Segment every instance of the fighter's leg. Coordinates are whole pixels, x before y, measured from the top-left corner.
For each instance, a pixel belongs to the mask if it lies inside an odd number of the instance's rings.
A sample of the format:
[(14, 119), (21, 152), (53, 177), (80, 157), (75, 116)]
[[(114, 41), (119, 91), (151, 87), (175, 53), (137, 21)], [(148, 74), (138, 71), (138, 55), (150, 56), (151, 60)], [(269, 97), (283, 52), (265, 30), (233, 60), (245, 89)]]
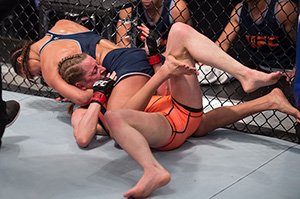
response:
[(168, 37), (167, 54), (173, 55), (176, 59), (184, 61), (185, 60), (190, 60), (191, 57), (200, 62), (217, 68), (226, 72), (232, 75), (240, 81), (243, 87), (246, 92), (250, 92), (256, 90), (257, 88), (269, 85), (276, 83), (283, 73), (279, 72), (268, 74), (251, 69), (243, 65), (234, 59), (216, 45), (209, 39), (191, 27), (183, 23), (176, 23), (173, 24)]
[[(167, 71), (171, 74), (168, 83), (170, 91), (171, 96), (178, 102), (191, 108), (197, 109), (202, 108), (202, 96), (201, 92), (200, 85), (195, 74), (196, 70), (194, 66), (193, 60), (192, 58), (181, 61), (175, 59), (170, 52), (167, 52), (166, 60), (164, 64), (161, 68), (157, 73), (163, 71)], [(194, 69), (195, 71), (190, 70)]]
[(119, 109), (121, 110), (114, 110), (108, 111), (105, 115), (105, 120), (113, 139), (133, 158), (137, 161), (144, 170), (144, 174), (135, 186), (124, 194), (124, 197), (143, 198), (148, 196), (156, 189), (167, 184), (170, 180), (170, 175), (156, 160), (151, 151), (150, 147), (160, 147), (166, 144), (172, 135), (172, 130), (166, 118), (161, 113), (147, 113), (139, 111)]
[(259, 98), (249, 101), (237, 105), (231, 106), (226, 106), (220, 107), (211, 111), (210, 111), (203, 116), (201, 124), (193, 135), (194, 136), (202, 136), (216, 129), (236, 122), (252, 114), (263, 111), (268, 110), (277, 110), (284, 113), (294, 116), (299, 123), (300, 119), (300, 112), (290, 104), (280, 89), (275, 88), (268, 94)]
[[(107, 110), (126, 108), (130, 109), (131, 107), (126, 106), (130, 98), (135, 95), (137, 91), (141, 89), (146, 83), (149, 79), (150, 78), (145, 76), (139, 75), (133, 75), (125, 78), (120, 81), (114, 88), (111, 94), (107, 103)], [(134, 109), (142, 110), (143, 109), (135, 108)]]

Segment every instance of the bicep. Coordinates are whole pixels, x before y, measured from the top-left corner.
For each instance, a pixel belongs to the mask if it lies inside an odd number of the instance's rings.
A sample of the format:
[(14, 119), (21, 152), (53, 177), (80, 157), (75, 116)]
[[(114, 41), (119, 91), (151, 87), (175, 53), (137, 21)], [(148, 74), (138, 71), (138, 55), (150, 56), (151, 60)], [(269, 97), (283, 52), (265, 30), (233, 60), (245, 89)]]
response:
[(227, 51), (231, 44), (235, 41), (237, 34), (238, 33), (240, 29), (238, 21), (237, 9), (239, 8), (239, 5), (237, 5), (232, 12), (230, 18), (230, 20), (226, 25), (218, 39), (216, 43), (225, 51)]
[(191, 25), (191, 22), (189, 10), (186, 3), (182, 0), (177, 0), (179, 1), (176, 1), (172, 9), (172, 17), (174, 21), (175, 22), (182, 22)]
[(131, 26), (130, 20), (132, 13), (132, 8), (126, 8), (128, 9), (121, 10), (119, 14), (119, 16), (120, 20), (117, 23), (117, 27), (116, 42), (118, 46), (126, 47), (127, 45), (129, 48), (130, 43), (130, 39), (128, 36), (128, 31), (130, 30)]
[(296, 41), (296, 35), (298, 14), (298, 10), (297, 6), (293, 2), (287, 1), (279, 3), (278, 8), (278, 15), (277, 13), (278, 19), (283, 26), (286, 32), (291, 38), (295, 43)]
[(74, 103), (80, 106), (84, 106), (88, 104), (90, 99), (92, 96), (92, 91), (88, 90), (85, 90), (85, 91), (78, 88), (65, 82), (62, 78), (58, 77), (53, 80), (55, 81), (51, 81), (50, 78), (46, 79), (45, 77), (46, 82), (54, 89), (58, 91), (61, 95)]

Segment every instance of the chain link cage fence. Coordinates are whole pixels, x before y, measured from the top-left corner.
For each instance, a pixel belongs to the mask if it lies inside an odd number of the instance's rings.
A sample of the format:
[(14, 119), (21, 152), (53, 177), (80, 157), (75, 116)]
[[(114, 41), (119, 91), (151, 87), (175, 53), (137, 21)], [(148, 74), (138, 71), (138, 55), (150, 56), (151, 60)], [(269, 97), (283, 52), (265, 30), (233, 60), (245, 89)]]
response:
[[(118, 42), (117, 38), (126, 38), (126, 35), (120, 35), (119, 30), (121, 26), (126, 27), (129, 22), (132, 26), (125, 31), (131, 37), (131, 45), (139, 47), (135, 41), (138, 31), (136, 27), (139, 15), (138, 8), (142, 1), (126, 0), (36, 0), (22, 0), (15, 8), (0, 24), (1, 30), (0, 42), (1, 46), (0, 62), (2, 69), (2, 77), (3, 89), (28, 94), (54, 98), (58, 96), (57, 92), (49, 87), (41, 78), (36, 78), (32, 83), (17, 75), (11, 67), (9, 60), (9, 53), (12, 48), (22, 40), (28, 40), (37, 41), (44, 36), (46, 32), (60, 19), (68, 19), (79, 23), (94, 31), (108, 39), (114, 42)], [(284, 80), (280, 80), (276, 85), (260, 89), (252, 93), (246, 94), (237, 80), (230, 79), (225, 72), (216, 71), (212, 69), (205, 70), (200, 66), (198, 69), (200, 74), (198, 78), (202, 88), (203, 93), (205, 112), (218, 107), (237, 104), (259, 97), (268, 93), (275, 87), (280, 88), (285, 94), (289, 101), (293, 104), (292, 84), (290, 84)], [(241, 2), (238, 0), (205, 0), (201, 1), (195, 0), (186, 0), (187, 9), (180, 11), (183, 12), (188, 9), (190, 17), (187, 21), (190, 19), (191, 24), (194, 28), (208, 37), (215, 42), (230, 19), (230, 15), (236, 4)], [(275, 111), (265, 111), (250, 116), (234, 124), (226, 127), (250, 133), (260, 134), (279, 138), (294, 142), (298, 142), (294, 127), (296, 122), (294, 118), (288, 115)], [(257, 68), (248, 51), (249, 46), (242, 35), (239, 35), (235, 42), (231, 44), (230, 48), (227, 52), (233, 57), (245, 65), (251, 67)], [(129, 16), (122, 20), (119, 14), (119, 12), (125, 10)], [(179, 9), (175, 2), (168, 10), (169, 14), (173, 9)], [(291, 45), (285, 52), (296, 51), (295, 45)], [(222, 82), (224, 78), (231, 80), (226, 82)], [(290, 19), (287, 15), (286, 20)], [(123, 25), (119, 24), (124, 21)], [(285, 35), (289, 38), (288, 34)]]

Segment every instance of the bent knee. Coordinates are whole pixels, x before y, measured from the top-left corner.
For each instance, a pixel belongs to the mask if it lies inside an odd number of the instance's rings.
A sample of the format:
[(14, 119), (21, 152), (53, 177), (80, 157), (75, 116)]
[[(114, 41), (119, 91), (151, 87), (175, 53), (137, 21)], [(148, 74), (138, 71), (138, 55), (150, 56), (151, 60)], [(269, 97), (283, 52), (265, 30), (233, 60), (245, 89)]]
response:
[(118, 122), (119, 119), (120, 121), (120, 115), (118, 114), (119, 110), (109, 110), (104, 114), (104, 118), (106, 125), (110, 126), (114, 126), (112, 125)]
[(104, 117), (105, 123), (108, 128), (110, 132), (110, 136), (113, 138), (114, 138), (114, 134), (116, 131), (116, 129), (121, 128), (121, 125), (124, 120), (124, 118), (121, 110), (119, 109), (117, 110), (110, 110), (105, 113)]
[(192, 27), (187, 24), (181, 22), (177, 22), (173, 24), (170, 31), (169, 36), (170, 38), (170, 35), (178, 35), (180, 39), (181, 38), (185, 38), (187, 31), (189, 31), (191, 28)]

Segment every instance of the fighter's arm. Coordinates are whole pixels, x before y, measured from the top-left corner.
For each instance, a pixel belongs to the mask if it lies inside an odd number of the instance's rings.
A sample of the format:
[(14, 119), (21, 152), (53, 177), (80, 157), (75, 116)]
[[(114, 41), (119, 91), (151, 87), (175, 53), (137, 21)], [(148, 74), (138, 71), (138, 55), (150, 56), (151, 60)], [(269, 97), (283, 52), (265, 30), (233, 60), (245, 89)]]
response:
[(182, 22), (191, 25), (191, 20), (189, 10), (185, 1), (183, 0), (177, 0), (174, 5), (174, 6), (172, 10), (172, 17), (174, 20), (174, 22)]
[(296, 34), (297, 29), (297, 25), (298, 11), (297, 5), (291, 1), (283, 1), (278, 4), (278, 15), (277, 13), (278, 19), (283, 26), (286, 32), (290, 37), (293, 41), (295, 43), (296, 43), (297, 37), (297, 32)]
[(57, 91), (64, 97), (76, 104), (80, 106), (84, 106), (88, 104), (92, 96), (92, 90), (90, 89), (85, 90), (81, 90), (78, 88), (72, 85), (68, 84), (58, 75), (56, 77), (52, 76), (52, 77), (48, 75), (44, 75), (44, 79), (45, 79), (48, 85)]
[[(60, 60), (60, 57), (55, 58), (54, 59), (52, 55), (56, 55), (57, 54), (53, 54), (50, 50), (46, 51), (41, 54), (42, 75), (46, 82), (49, 86), (57, 91), (64, 97), (76, 104), (80, 106), (84, 106), (88, 104), (90, 99), (91, 99), (93, 93), (91, 89), (86, 90), (82, 90), (76, 87), (65, 82), (61, 77), (58, 72), (58, 60)], [(64, 57), (64, 51), (60, 50), (56, 51), (63, 57)]]
[(219, 46), (225, 51), (227, 51), (235, 40), (238, 32), (239, 32), (240, 28), (238, 22), (238, 18), (237, 11), (240, 7), (241, 5), (239, 2), (233, 10), (230, 17), (230, 20), (225, 27), (218, 39), (215, 43)]
[(62, 20), (57, 21), (53, 27), (51, 29), (52, 33), (53, 32), (64, 34), (75, 33), (89, 31), (89, 29), (75, 22), (68, 20), (64, 19), (60, 19)]
[(130, 47), (131, 39), (128, 33), (130, 31), (131, 27), (130, 19), (131, 17), (132, 8), (127, 8), (125, 9), (124, 9), (119, 12), (119, 16), (120, 20), (117, 23), (116, 40), (116, 44), (121, 47)]
[[(283, 1), (278, 4), (278, 15), (277, 13), (278, 19), (283, 26), (285, 31), (289, 36), (294, 43), (296, 44), (297, 38), (297, 24), (298, 12), (298, 8), (296, 4), (291, 1)], [(290, 81), (294, 78), (295, 74), (296, 67), (295, 66), (291, 72), (287, 72), (287, 81), (292, 82)]]
[[(108, 74), (107, 78), (103, 78), (95, 83), (93, 87), (93, 96), (91, 99), (90, 104), (87, 110), (76, 110), (77, 112), (84, 112), (81, 114), (79, 113), (79, 116), (75, 116), (76, 120), (72, 118), (72, 122), (74, 129), (74, 136), (77, 142), (81, 147), (85, 147), (89, 144), (92, 139), (96, 134), (101, 135), (107, 135), (103, 128), (99, 125), (98, 121), (98, 117), (101, 108), (105, 103), (111, 92), (116, 79), (117, 78), (115, 73), (111, 74)], [(74, 113), (78, 115), (78, 114), (78, 113)]]
[(91, 103), (88, 108), (89, 109), (80, 108), (76, 109), (74, 113), (72, 114), (72, 118), (73, 134), (78, 145), (82, 147), (87, 147), (88, 145), (96, 134), (102, 135), (106, 135), (104, 130), (98, 123), (98, 115), (100, 111), (101, 107), (101, 105), (96, 103)]
[(173, 75), (193, 75), (198, 74), (198, 72), (194, 66), (188, 66), (185, 64), (176, 60), (173, 56), (167, 56), (165, 61), (161, 68), (153, 75), (150, 79), (134, 96), (129, 99), (124, 108), (128, 109), (139, 110), (144, 110), (149, 102), (151, 98), (160, 85), (166, 81)]

